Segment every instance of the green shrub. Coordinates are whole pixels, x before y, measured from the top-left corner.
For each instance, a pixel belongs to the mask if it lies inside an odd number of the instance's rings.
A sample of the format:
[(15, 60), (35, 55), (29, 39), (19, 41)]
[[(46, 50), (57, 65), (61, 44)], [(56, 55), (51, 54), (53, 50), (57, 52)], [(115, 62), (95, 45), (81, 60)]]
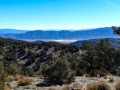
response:
[(4, 70), (4, 66), (3, 62), (0, 62), (0, 90), (3, 90), (4, 88), (4, 81), (5, 77)]
[(11, 62), (6, 69), (7, 74), (11, 75), (15, 75), (20, 73), (21, 71), (21, 69), (18, 64), (17, 64), (13, 62)]
[(71, 71), (69, 67), (69, 63), (66, 59), (62, 57), (63, 58), (56, 59), (58, 60), (53, 60), (50, 64), (45, 66), (42, 72), (44, 76), (47, 81), (55, 84), (59, 84), (71, 82), (71, 80), (72, 80), (74, 75)]

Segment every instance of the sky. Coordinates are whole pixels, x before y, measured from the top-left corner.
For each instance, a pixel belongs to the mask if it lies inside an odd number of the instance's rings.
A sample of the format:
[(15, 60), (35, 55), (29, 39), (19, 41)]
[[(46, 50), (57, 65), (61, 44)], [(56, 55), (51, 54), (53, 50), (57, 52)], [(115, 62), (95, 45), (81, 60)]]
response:
[(105, 27), (116, 26), (120, 26), (120, 0), (0, 0), (0, 28), (10, 28), (14, 29), (31, 30), (37, 30), (56, 29), (54, 30), (61, 29), (83, 29), (94, 28)]

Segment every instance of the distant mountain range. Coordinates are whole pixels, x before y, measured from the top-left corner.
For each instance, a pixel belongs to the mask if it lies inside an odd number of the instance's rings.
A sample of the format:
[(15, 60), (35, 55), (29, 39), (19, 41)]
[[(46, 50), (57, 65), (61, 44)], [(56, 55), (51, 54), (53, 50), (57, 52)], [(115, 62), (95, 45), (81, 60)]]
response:
[[(13, 30), (11, 30), (7, 32), (7, 30), (0, 30), (0, 36), (6, 38), (22, 39), (29, 39), (33, 40), (34, 38), (34, 40), (38, 39), (36, 40), (41, 39), (39, 40), (46, 39), (50, 39), (48, 40), (53, 39), (59, 39), (57, 40), (61, 39), (65, 39), (69, 40), (74, 39), (79, 40), (83, 39), (81, 40), (89, 39), (104, 38), (118, 38), (119, 36), (113, 34), (113, 31), (111, 27), (107, 27), (103, 28), (92, 29), (84, 30), (76, 30), (72, 31), (68, 30), (54, 31), (56, 30), (52, 31), (43, 31), (41, 30), (29, 31)], [(1, 31), (5, 31), (3, 32)]]
[[(88, 42), (92, 44), (96, 44), (100, 42), (100, 39), (92, 39), (88, 40), (80, 40), (70, 44), (71, 45), (80, 46), (84, 43), (82, 42)], [(120, 47), (120, 38), (108, 38), (110, 43), (113, 47)]]
[(29, 30), (22, 30), (10, 29), (0, 29), (0, 34), (6, 34), (10, 33), (11, 34), (18, 34), (25, 33)]

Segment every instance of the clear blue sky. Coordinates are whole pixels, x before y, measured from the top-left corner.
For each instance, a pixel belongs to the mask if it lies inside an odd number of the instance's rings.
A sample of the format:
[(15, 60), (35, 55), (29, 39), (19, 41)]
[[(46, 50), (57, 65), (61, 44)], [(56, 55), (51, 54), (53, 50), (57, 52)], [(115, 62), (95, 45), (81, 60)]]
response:
[(101, 27), (116, 26), (120, 26), (120, 0), (0, 0), (0, 28), (4, 28), (23, 29), (27, 29), (31, 30), (36, 29), (77, 29), (96, 28)]

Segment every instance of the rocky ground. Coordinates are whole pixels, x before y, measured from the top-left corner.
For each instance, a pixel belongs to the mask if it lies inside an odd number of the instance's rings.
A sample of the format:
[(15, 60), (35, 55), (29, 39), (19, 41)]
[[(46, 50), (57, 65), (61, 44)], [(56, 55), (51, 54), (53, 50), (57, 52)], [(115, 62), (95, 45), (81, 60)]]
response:
[(43, 83), (43, 79), (42, 79), (39, 77), (32, 77), (33, 80), (31, 85), (25, 86), (18, 86), (17, 81), (7, 82), (5, 83), (9, 83), (11, 87), (11, 90), (88, 90), (86, 89), (87, 85), (88, 84), (89, 84), (93, 82), (98, 82), (100, 81), (105, 82), (110, 86), (111, 90), (116, 90), (114, 87), (115, 84), (119, 81), (120, 81), (120, 78), (115, 76), (100, 77), (99, 78), (97, 77), (87, 77), (83, 76), (81, 77), (77, 77), (75, 78), (75, 82), (72, 82), (72, 83), (68, 85), (65, 85), (59, 86), (60, 85), (52, 86), (47, 87), (49, 86), (45, 86), (41, 83)]

